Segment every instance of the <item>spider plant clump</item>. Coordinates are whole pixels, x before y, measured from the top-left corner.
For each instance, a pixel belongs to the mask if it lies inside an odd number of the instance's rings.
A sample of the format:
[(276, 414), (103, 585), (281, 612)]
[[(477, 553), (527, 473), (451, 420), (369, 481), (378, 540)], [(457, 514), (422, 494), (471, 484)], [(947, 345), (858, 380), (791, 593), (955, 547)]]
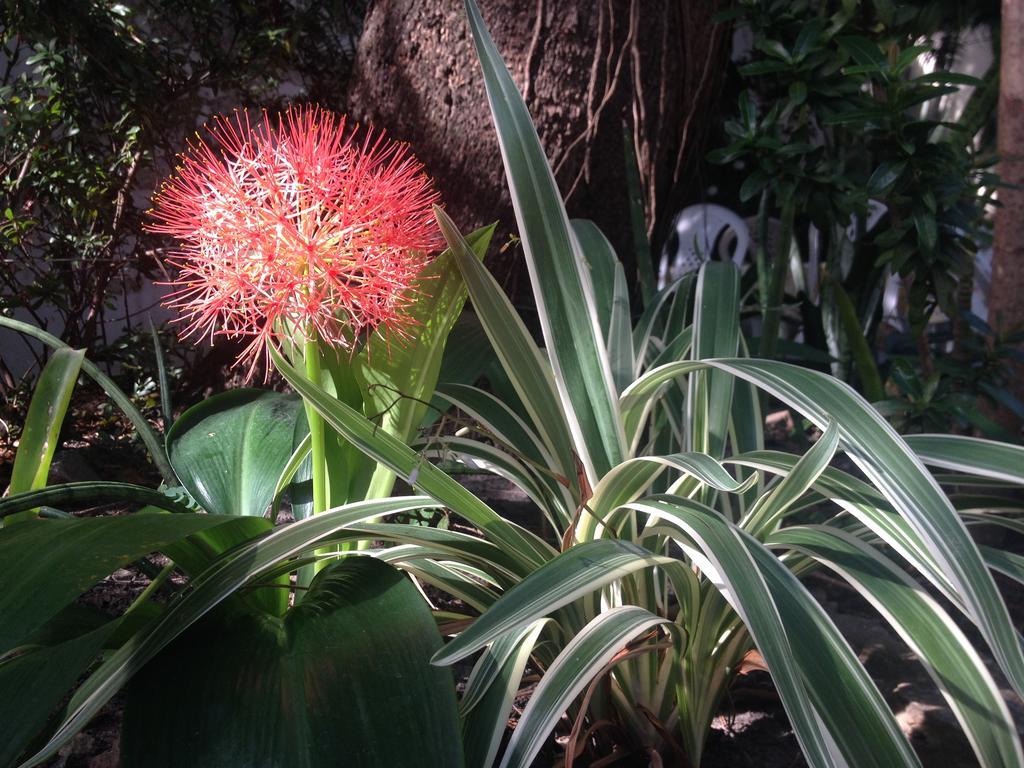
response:
[[(400, 550), (410, 569), (483, 613), (433, 657), (445, 665), (481, 652), (461, 702), (468, 762), (475, 765), (529, 766), (564, 713), (573, 719), (567, 761), (588, 725), (612, 721), (636, 749), (657, 751), (679, 764), (699, 765), (711, 721), (731, 681), (746, 660), (769, 670), (803, 751), (811, 765), (895, 766), (920, 764), (876, 686), (834, 624), (799, 579), (812, 570), (827, 568), (862, 594), (920, 657), (966, 733), (981, 765), (1024, 765), (1019, 738), (996, 681), (950, 612), (974, 624), (1016, 692), (1024, 691), (1024, 655), (990, 570), (1024, 576), (1014, 556), (976, 546), (968, 529), (981, 521), (1019, 528), (1019, 510), (950, 495), (948, 487), (1024, 485), (1024, 449), (966, 437), (931, 435), (902, 439), (852, 388), (830, 376), (781, 362), (749, 358), (739, 324), (739, 277), (733, 265), (712, 262), (651, 297), (642, 309), (631, 307), (623, 267), (594, 224), (568, 218), (526, 108), (472, 1), (466, 1), (543, 330), (544, 346), (538, 348), (495, 281), (472, 255), (450, 218), (436, 211), (484, 330), (515, 394), (502, 397), (469, 385), (439, 386), (438, 395), (477, 421), (486, 442), (456, 435), (423, 443), (423, 450), (459, 456), (515, 482), (539, 507), (558, 536), (550, 543), (496, 520), (434, 468), (418, 474), (417, 487), (479, 526), (485, 538), (500, 546), (500, 561), (464, 541), (457, 555), (438, 544)], [(407, 474), (419, 460), (415, 451), (376, 439), (358, 419), (278, 358), (278, 368), (331, 425), (395, 470)], [(821, 435), (803, 456), (764, 449), (761, 397), (774, 397), (816, 426)], [(519, 677), (531, 655), (544, 674), (500, 759), (499, 746)], [(831, 466), (840, 453), (854, 463), (858, 476)]]

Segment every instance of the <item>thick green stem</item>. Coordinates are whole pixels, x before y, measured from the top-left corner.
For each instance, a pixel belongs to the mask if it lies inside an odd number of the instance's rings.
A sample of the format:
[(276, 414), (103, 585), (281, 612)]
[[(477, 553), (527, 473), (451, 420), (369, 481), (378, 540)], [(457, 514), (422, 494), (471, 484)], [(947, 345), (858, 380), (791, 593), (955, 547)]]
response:
[[(319, 514), (327, 509), (327, 471), (325, 453), (325, 424), (319, 413), (307, 402), (305, 408), (310, 434), (313, 494), (313, 514)], [(320, 352), (315, 332), (304, 343), (304, 355), (307, 378), (317, 386), (321, 386)]]
[(162, 568), (162, 570), (151, 581), (143, 591), (133, 602), (125, 612), (125, 615), (136, 609), (150, 598), (167, 580), (172, 574), (177, 565), (172, 561)]
[[(328, 508), (327, 485), (327, 471), (325, 437), (325, 422), (319, 413), (307, 400), (305, 408), (310, 433), (311, 453), (311, 477), (313, 489), (313, 516), (323, 512)], [(322, 386), (321, 373), (320, 352), (317, 334), (311, 328), (303, 350), (307, 378), (317, 386)], [(313, 565), (299, 569), (297, 585), (301, 587), (308, 587), (314, 575), (327, 564), (327, 560), (322, 560)], [(337, 551), (336, 546), (316, 550), (316, 555), (324, 555)], [(300, 599), (300, 595), (296, 594), (296, 603)]]
[(763, 327), (760, 346), (760, 357), (772, 358), (776, 352), (781, 320), (782, 306), (784, 298), (786, 272), (789, 266), (795, 213), (795, 202), (791, 194), (783, 203), (781, 215), (781, 229), (778, 249), (772, 260), (767, 296), (762, 296), (763, 312)]

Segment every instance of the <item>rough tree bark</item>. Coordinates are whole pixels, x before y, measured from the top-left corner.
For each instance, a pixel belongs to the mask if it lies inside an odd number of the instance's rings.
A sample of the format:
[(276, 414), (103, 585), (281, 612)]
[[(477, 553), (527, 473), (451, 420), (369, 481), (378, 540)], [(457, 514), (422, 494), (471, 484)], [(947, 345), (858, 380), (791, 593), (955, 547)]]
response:
[[(594, 219), (616, 247), (630, 274), (635, 274), (625, 176), (623, 125), (632, 133), (644, 185), (647, 224), (656, 241), (688, 191), (684, 183), (692, 162), (704, 155), (704, 136), (728, 61), (728, 29), (711, 21), (725, 3), (717, 0), (480, 0), (481, 10), (495, 40), (527, 101), (571, 214)], [(438, 184), (449, 213), (464, 231), (498, 219), (501, 244), (515, 226), (480, 73), (461, 0), (375, 0), (367, 15), (348, 96), (349, 113), (409, 142)], [(513, 248), (489, 261), (518, 304), (529, 306)]]
[[(1024, 329), (1024, 0), (1002, 0), (1001, 32), (1000, 88), (997, 135), (999, 160), (998, 172), (1005, 186), (998, 191), (1001, 206), (996, 215), (991, 288), (989, 300), (989, 318), (993, 325), (1008, 333)], [(1017, 365), (1011, 385), (1016, 396), (1024, 400), (1024, 366)], [(1000, 418), (1006, 426), (1014, 426), (1012, 417), (1007, 413)]]

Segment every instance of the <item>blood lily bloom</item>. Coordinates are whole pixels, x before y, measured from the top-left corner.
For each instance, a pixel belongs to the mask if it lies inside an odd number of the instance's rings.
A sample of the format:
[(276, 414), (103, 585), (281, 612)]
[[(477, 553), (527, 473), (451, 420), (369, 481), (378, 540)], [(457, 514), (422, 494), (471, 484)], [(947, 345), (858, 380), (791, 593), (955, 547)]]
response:
[(403, 145), (371, 132), (360, 142), (347, 130), (345, 118), (316, 107), (293, 107), (273, 118), (266, 113), (256, 122), (244, 111), (213, 119), (207, 130), (210, 143), (198, 135), (181, 158), (181, 164), (155, 195), (150, 231), (174, 236), (181, 244), (166, 260), (180, 271), (166, 305), (180, 310), (187, 326), (182, 336), (252, 338), (238, 362), (253, 362), (274, 339), (285, 333), (325, 345), (351, 348), (364, 331), (380, 330), (407, 333), (408, 292), (429, 257), (442, 243), (430, 206), (439, 199), (422, 166)]

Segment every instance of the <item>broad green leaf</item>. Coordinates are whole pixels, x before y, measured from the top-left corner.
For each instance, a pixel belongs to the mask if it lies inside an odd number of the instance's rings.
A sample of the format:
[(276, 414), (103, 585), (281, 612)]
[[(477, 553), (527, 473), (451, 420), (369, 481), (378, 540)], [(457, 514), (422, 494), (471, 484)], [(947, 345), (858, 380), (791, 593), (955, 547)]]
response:
[[(130, 642), (110, 654), (82, 685), (69, 703), (66, 715), (48, 742), (22, 764), (22, 768), (36, 765), (54, 754), (66, 743), (152, 658), (195, 622), (248, 584), (276, 577), (282, 563), (318, 548), (349, 526), (386, 514), (433, 506), (433, 502), (423, 496), (361, 502), (311, 517), (292, 525), (278, 528), (263, 538), (247, 543), (223, 556), (190, 583), (190, 590), (170, 605), (159, 618), (145, 626)], [(107, 518), (110, 522), (138, 520), (167, 520), (177, 522), (190, 519), (224, 523), (226, 519), (203, 515), (188, 516), (142, 516), (134, 518)], [(249, 522), (246, 518), (228, 518), (227, 524)], [(51, 520), (13, 526), (13, 530), (36, 524), (48, 524)], [(0, 568), (6, 567), (7, 560), (0, 560)]]
[(996, 684), (967, 638), (939, 605), (902, 571), (877, 551), (847, 533), (820, 526), (795, 526), (778, 531), (768, 542), (769, 546), (782, 546), (799, 550), (832, 568), (855, 587), (883, 616), (920, 659), (938, 686), (967, 734), (982, 766), (1019, 766), (1024, 764), (1024, 754), (1010, 714)]
[(263, 516), (273, 500), (276, 482), (291, 456), (296, 419), (300, 418), (303, 403), (292, 395), (252, 389), (236, 389), (212, 397), (187, 410), (176, 422), (167, 436), (167, 454), (180, 481), (203, 508), (214, 514), (249, 516)]
[(551, 366), (576, 450), (592, 484), (623, 459), (626, 443), (615, 400), (615, 389), (599, 326), (590, 275), (525, 103), (512, 80), (473, 0), (466, 0), (467, 13), (482, 69), (524, 251)]
[(1024, 447), (1011, 444), (966, 436), (921, 434), (909, 435), (903, 438), (919, 458), (928, 465), (1016, 484), (1024, 486)]
[(963, 73), (943, 71), (939, 71), (921, 75), (912, 79), (910, 82), (917, 84), (944, 84), (965, 85), (975, 87), (980, 87), (984, 85), (984, 81), (976, 77)]
[(887, 161), (881, 163), (874, 171), (871, 175), (866, 186), (866, 191), (869, 196), (876, 196), (881, 194), (899, 179), (902, 175), (906, 167), (906, 162), (891, 162)]
[(585, 595), (640, 569), (672, 562), (672, 558), (656, 555), (629, 541), (608, 539), (599, 539), (572, 547), (536, 570), (504, 594), (497, 604), (434, 656), (432, 664), (450, 664), (471, 654), (506, 633), (522, 628)]
[(871, 67), (873, 71), (883, 72), (888, 66), (888, 62), (876, 42), (865, 37), (856, 35), (839, 36), (837, 40), (840, 46), (848, 52), (857, 63), (865, 67)]
[[(129, 686), (121, 752), (122, 765), (151, 767), (261, 765), (330, 766), (343, 756), (346, 766), (460, 766), (463, 762), (454, 686), (450, 671), (429, 665), (429, 657), (442, 643), (430, 612), (414, 585), (401, 572), (370, 557), (349, 557), (320, 571), (301, 603), (280, 618), (255, 613), (206, 615), (155, 658)], [(152, 692), (160, 691), (161, 706), (152, 706)]]
[(4, 587), (0, 594), (0, 654), (16, 646), (94, 584), (115, 570), (187, 536), (225, 523), (228, 518), (205, 515), (183, 514), (179, 515), (139, 515), (115, 517), (51, 520), (28, 520), (0, 529), (0, 583)]
[(52, 458), (58, 443), (59, 434), (84, 357), (84, 350), (73, 350), (69, 348), (60, 348), (55, 351), (41, 373), (34, 390), (24, 422), (20, 443), (15, 457), (8, 494), (15, 494), (39, 489), (46, 485)]
[(70, 638), (54, 645), (37, 648), (0, 664), (0, 720), (4, 725), (4, 738), (0, 740), (0, 765), (11, 766), (42, 729), (74, 684), (93, 663), (118, 623), (115, 620), (80, 636)]
[(547, 670), (531, 696), (508, 745), (501, 763), (502, 768), (528, 768), (539, 752), (547, 738), (572, 702), (633, 638), (660, 625), (674, 626), (668, 620), (658, 616), (641, 607), (623, 606), (605, 611), (583, 628), (566, 646)]
[[(175, 483), (175, 477), (169, 463), (161, 440), (153, 428), (124, 391), (120, 389), (113, 380), (88, 359), (83, 359), (81, 369), (98, 383), (115, 403), (132, 422), (149, 452), (154, 463), (167, 483)], [(5, 327), (32, 337), (54, 349), (71, 349), (64, 342), (52, 335), (30, 324), (5, 317), (0, 317), (0, 327)]]
[(551, 549), (539, 538), (502, 518), (483, 502), (454, 480), (399, 440), (375, 428), (375, 424), (313, 384), (283, 359), (275, 349), (270, 349), (271, 358), (278, 370), (295, 390), (322, 415), (326, 422), (361, 451), (387, 467), (414, 487), (421, 490), (457, 512), (482, 530), (488, 539), (509, 549), (510, 553), (527, 568), (535, 567), (550, 557)]

